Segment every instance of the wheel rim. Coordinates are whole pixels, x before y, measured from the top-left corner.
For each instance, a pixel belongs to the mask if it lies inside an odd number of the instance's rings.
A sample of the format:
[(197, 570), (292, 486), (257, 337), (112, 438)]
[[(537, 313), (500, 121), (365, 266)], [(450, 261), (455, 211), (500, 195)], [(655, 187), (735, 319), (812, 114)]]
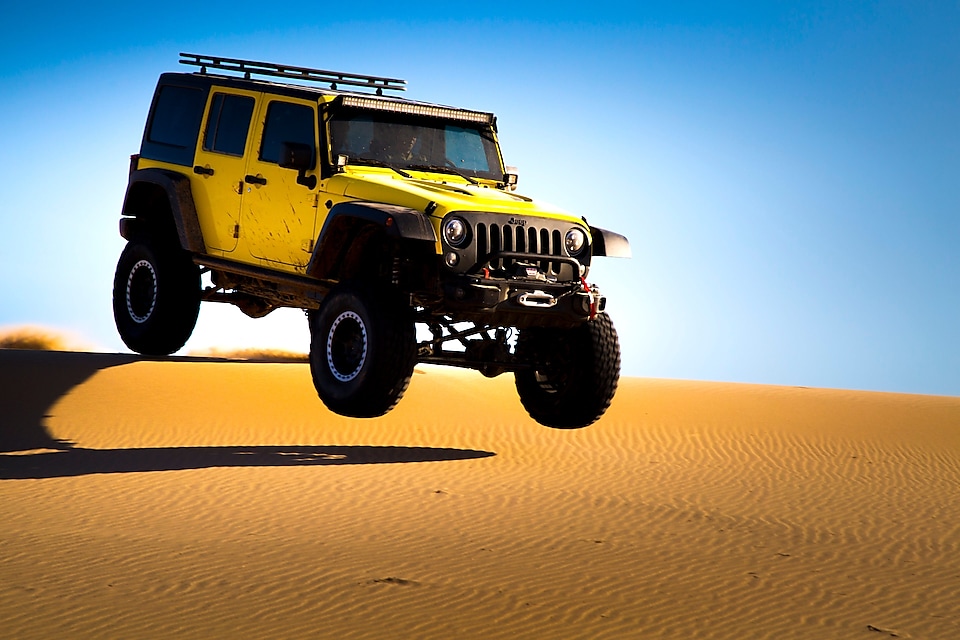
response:
[(157, 293), (157, 275), (154, 267), (148, 260), (141, 260), (134, 264), (129, 273), (126, 285), (126, 303), (128, 312), (132, 320), (139, 324), (146, 322), (150, 317), (156, 305)]
[(330, 372), (339, 382), (350, 382), (358, 376), (363, 367), (367, 354), (367, 334), (365, 324), (357, 313), (350, 311), (344, 311), (333, 322), (328, 333), (326, 348), (327, 361)]

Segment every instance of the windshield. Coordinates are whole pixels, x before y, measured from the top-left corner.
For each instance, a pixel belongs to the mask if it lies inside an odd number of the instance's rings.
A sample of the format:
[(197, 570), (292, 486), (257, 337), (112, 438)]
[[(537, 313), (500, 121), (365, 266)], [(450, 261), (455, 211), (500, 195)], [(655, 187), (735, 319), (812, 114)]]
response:
[(330, 119), (330, 140), (333, 157), (346, 155), (349, 163), (385, 164), (395, 168), (449, 170), (467, 177), (503, 181), (503, 170), (500, 155), (490, 126), (463, 122), (452, 122), (435, 118), (355, 109), (340, 109)]

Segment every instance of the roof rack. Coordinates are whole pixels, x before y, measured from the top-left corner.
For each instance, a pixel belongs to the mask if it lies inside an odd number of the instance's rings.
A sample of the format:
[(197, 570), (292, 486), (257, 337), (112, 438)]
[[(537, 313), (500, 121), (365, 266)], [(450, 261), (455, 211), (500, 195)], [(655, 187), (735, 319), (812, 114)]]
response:
[(405, 91), (406, 80), (399, 79), (353, 74), (247, 60), (192, 54), (181, 52), (179, 63), (200, 67), (200, 73), (205, 74), (209, 68), (243, 73), (246, 79), (250, 79), (252, 75), (276, 77), (326, 83), (330, 83), (330, 88), (335, 91), (338, 85), (376, 89), (376, 95), (383, 95), (383, 90)]

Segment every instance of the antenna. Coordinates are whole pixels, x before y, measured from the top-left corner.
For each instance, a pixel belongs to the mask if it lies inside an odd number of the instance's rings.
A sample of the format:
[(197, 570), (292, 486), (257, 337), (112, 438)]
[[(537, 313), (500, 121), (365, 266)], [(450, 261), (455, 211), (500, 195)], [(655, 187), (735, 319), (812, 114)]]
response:
[(242, 73), (245, 79), (250, 79), (252, 75), (276, 77), (323, 83), (329, 83), (331, 89), (336, 90), (339, 85), (343, 85), (368, 89), (375, 89), (376, 95), (383, 95), (383, 90), (405, 91), (406, 80), (400, 79), (354, 74), (247, 60), (185, 53), (181, 52), (179, 62), (182, 64), (200, 67), (200, 74), (206, 74), (209, 68)]

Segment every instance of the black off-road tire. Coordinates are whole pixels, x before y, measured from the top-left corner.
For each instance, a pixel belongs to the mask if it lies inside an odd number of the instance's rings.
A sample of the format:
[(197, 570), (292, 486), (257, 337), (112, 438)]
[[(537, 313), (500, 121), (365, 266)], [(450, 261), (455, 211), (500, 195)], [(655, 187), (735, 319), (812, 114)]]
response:
[(318, 310), (309, 313), (311, 334), (310, 363), (314, 384), (320, 398), (330, 410), (345, 416), (366, 418), (384, 415), (398, 403), (409, 384), (416, 360), (416, 339), (413, 318), (403, 298), (387, 286), (367, 287), (342, 285), (329, 292)]
[(123, 342), (133, 351), (147, 355), (168, 355), (180, 349), (190, 337), (196, 324), (201, 299), (200, 272), (187, 253), (178, 248), (162, 248), (140, 242), (132, 241), (127, 244), (118, 261), (113, 290), (113, 308), (116, 325)]
[(616, 392), (620, 370), (620, 348), (617, 334), (609, 315), (601, 314), (593, 320), (572, 329), (532, 328), (522, 330), (518, 339), (517, 356), (522, 361), (530, 364), (531, 368), (519, 370), (515, 373), (516, 387), (522, 404), (532, 418), (545, 426), (562, 429), (573, 429), (588, 426), (600, 418), (608, 408)]

